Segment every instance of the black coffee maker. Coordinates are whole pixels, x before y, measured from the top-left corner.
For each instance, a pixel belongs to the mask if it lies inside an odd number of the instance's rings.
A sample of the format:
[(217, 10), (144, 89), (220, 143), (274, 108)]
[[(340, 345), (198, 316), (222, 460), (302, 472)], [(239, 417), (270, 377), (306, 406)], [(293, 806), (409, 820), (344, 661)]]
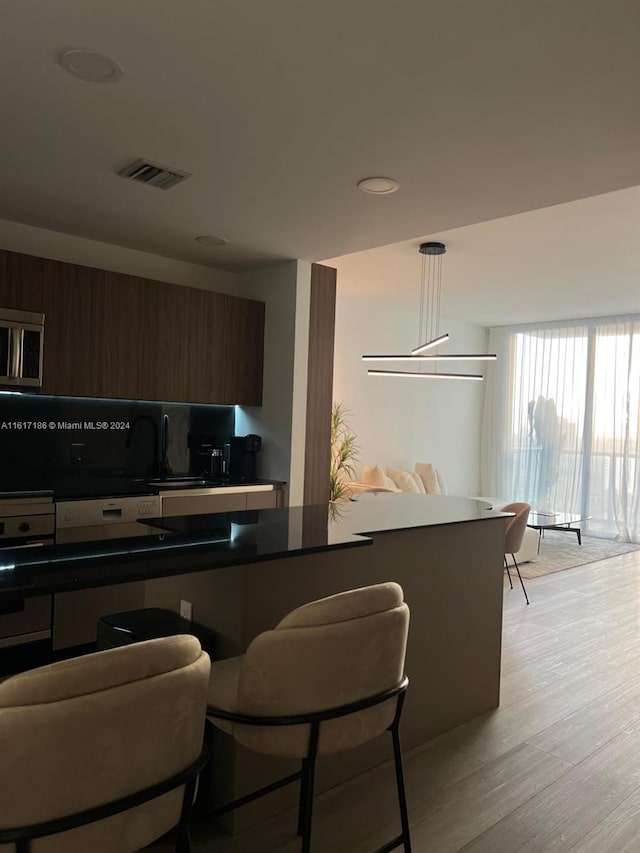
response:
[(261, 448), (261, 436), (252, 434), (244, 436), (232, 436), (225, 448), (226, 453), (225, 464), (227, 477), (231, 481), (246, 483), (256, 482), (257, 477), (256, 470), (257, 454)]
[(222, 447), (215, 447), (203, 445), (202, 449), (198, 453), (201, 460), (201, 470), (203, 475), (215, 481), (222, 481), (224, 472), (224, 452)]

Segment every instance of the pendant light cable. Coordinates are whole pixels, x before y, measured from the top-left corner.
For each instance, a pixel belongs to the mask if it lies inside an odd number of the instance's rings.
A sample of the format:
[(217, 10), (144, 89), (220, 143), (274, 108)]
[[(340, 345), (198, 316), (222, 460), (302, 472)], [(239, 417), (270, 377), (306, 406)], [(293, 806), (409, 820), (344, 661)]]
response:
[(419, 305), (418, 332), (418, 343), (426, 339), (422, 335), (427, 333), (423, 331), (425, 306), (425, 286), (426, 264), (426, 257), (422, 256), (420, 285), (419, 290), (420, 294)]
[[(375, 370), (368, 371), (369, 375), (382, 376), (422, 376), (426, 378), (453, 378), (482, 380), (482, 375), (438, 373), (438, 361), (457, 361), (496, 360), (496, 354), (471, 353), (467, 354), (423, 355), (427, 351), (450, 339), (448, 333), (441, 333), (442, 281), (442, 257), (448, 250), (443, 242), (430, 241), (419, 244), (419, 252), (422, 256), (421, 273), (419, 293), (418, 344), (408, 355), (363, 355), (362, 359), (368, 361), (384, 360), (405, 361), (418, 365), (418, 372)], [(427, 362), (432, 362), (433, 369), (423, 373), (423, 368)]]

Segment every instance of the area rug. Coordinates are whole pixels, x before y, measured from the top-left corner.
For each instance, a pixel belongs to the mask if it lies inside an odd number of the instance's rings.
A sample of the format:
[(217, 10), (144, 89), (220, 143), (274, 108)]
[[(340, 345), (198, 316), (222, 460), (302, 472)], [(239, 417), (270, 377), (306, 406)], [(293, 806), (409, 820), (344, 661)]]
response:
[(634, 551), (640, 550), (640, 546), (632, 543), (623, 543), (601, 538), (582, 536), (582, 545), (578, 545), (575, 534), (547, 530), (541, 542), (540, 552), (534, 561), (521, 564), (520, 567), (523, 578), (532, 579), (539, 577)]

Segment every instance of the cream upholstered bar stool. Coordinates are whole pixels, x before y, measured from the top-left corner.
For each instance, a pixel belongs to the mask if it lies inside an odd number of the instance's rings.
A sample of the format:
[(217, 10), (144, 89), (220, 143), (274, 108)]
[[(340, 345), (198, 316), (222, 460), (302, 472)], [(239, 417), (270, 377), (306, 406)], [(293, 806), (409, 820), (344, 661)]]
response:
[(174, 636), (113, 649), (46, 666), (11, 678), (0, 684), (0, 852), (5, 853), (134, 853), (177, 826), (176, 852), (190, 853), (189, 823), (197, 775), (206, 762), (203, 739), (211, 662), (194, 636)]
[(302, 760), (300, 771), (214, 810), (213, 815), (223, 814), (300, 779), (298, 835), (302, 836), (302, 853), (310, 852), (315, 765), (317, 757), (334, 754), (362, 744), (389, 730), (392, 736), (402, 833), (379, 849), (378, 853), (404, 846), (404, 851), (411, 851), (399, 732), (399, 724), (407, 682), (404, 669), (410, 610), (403, 600), (403, 590), (397, 583), (385, 583), (341, 593), (301, 606), (284, 617), (276, 627), (255, 637), (245, 655), (213, 663), (211, 676), (209, 718), (217, 726), (247, 748), (263, 754)]
[(502, 507), (501, 511), (506, 512), (515, 512), (514, 516), (507, 519), (506, 523), (504, 564), (509, 578), (510, 587), (513, 588), (507, 557), (510, 553), (520, 581), (527, 605), (530, 603), (527, 594), (516, 558), (515, 554), (521, 549), (526, 529), (529, 513), (531, 508), (529, 504), (524, 502), (515, 502)]

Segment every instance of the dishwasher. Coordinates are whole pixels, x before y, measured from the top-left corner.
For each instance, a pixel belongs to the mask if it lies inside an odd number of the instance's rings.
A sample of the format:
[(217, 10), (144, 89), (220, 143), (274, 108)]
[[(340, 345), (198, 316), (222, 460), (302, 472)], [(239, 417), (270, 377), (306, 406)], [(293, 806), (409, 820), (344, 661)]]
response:
[(159, 495), (144, 495), (144, 496), (63, 501), (56, 503), (56, 544), (135, 537), (151, 534), (151, 529), (138, 523), (138, 519), (161, 516), (162, 510), (162, 502)]
[[(162, 514), (162, 500), (157, 494), (132, 497), (79, 500), (56, 502), (55, 544), (121, 539), (154, 535), (154, 529), (138, 523), (138, 519), (157, 517)], [(53, 629), (53, 646), (55, 650), (94, 643), (96, 639), (97, 623), (102, 616), (144, 607), (145, 587), (144, 580), (99, 588), (59, 593), (54, 596)]]

